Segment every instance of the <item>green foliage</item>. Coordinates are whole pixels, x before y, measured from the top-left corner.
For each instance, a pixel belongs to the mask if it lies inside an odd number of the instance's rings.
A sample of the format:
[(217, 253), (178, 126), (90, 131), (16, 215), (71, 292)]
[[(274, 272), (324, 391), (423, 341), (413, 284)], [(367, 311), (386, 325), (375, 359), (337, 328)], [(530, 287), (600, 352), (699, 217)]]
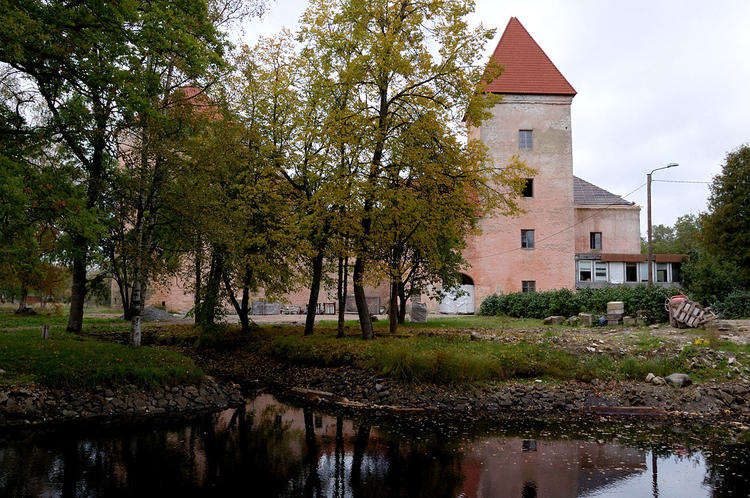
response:
[(746, 318), (750, 318), (750, 290), (739, 289), (730, 292), (723, 300), (713, 302), (713, 308), (721, 317), (733, 319)]
[[(44, 312), (40, 310), (36, 310), (38, 314), (32, 315), (19, 315), (7, 310), (2, 310), (0, 313), (0, 329), (36, 327), (46, 324), (52, 326), (63, 325), (67, 323), (68, 315), (57, 315), (54, 310)], [(122, 323), (127, 323), (119, 318), (104, 318), (88, 317), (84, 319), (84, 323), (91, 325), (95, 325)]]
[(201, 380), (203, 373), (190, 359), (175, 352), (144, 347), (136, 349), (113, 343), (95, 341), (64, 332), (59, 328), (53, 327), (48, 340), (42, 340), (38, 330), (31, 330), (11, 332), (0, 332), (0, 363), (6, 371), (3, 381), (11, 383), (19, 379), (54, 388), (66, 387), (79, 388), (90, 388), (96, 386), (117, 386), (125, 384), (133, 384), (143, 387), (152, 387), (182, 383), (194, 383)]
[(507, 315), (513, 317), (542, 318), (553, 315), (570, 316), (583, 312), (598, 314), (606, 314), (607, 301), (624, 301), (626, 315), (635, 316), (638, 311), (644, 311), (656, 321), (667, 321), (668, 317), (664, 305), (666, 299), (681, 292), (676, 288), (639, 285), (634, 287), (624, 286), (608, 286), (596, 289), (592, 288), (581, 289), (576, 293), (567, 289), (540, 292), (522, 293), (494, 294), (486, 298), (480, 306), (480, 315)]

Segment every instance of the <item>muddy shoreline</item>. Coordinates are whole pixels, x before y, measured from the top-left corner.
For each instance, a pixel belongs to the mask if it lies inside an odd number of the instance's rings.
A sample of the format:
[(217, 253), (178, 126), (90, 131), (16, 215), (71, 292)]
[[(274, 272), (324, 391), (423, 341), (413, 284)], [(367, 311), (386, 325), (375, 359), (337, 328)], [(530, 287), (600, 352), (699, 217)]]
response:
[(682, 388), (650, 385), (644, 382), (600, 381), (551, 384), (532, 380), (462, 386), (402, 383), (353, 366), (322, 367), (292, 364), (255, 353), (241, 352), (192, 352), (186, 350), (205, 371), (219, 378), (239, 383), (247, 390), (272, 393), (281, 399), (335, 409), (345, 409), (352, 412), (403, 415), (423, 415), (481, 419), (513, 416), (518, 417), (551, 416), (569, 419), (584, 416), (596, 416), (693, 419), (750, 424), (750, 383), (745, 380), (703, 383)]

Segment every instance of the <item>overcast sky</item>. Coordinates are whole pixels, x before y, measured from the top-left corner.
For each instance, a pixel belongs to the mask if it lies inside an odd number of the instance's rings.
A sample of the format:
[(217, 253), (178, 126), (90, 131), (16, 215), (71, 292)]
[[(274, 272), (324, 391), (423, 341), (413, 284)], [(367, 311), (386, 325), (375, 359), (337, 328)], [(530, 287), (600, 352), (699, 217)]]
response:
[[(577, 91), (572, 107), (573, 153), (574, 174), (621, 196), (644, 184), (647, 172), (672, 162), (679, 162), (680, 167), (654, 173), (654, 180), (710, 181), (720, 171), (727, 152), (750, 140), (750, 0), (617, 0), (477, 0), (474, 20), (497, 30), (494, 40), (486, 45), (484, 56), (487, 61), (510, 17), (515, 15)], [(652, 183), (653, 224), (673, 224), (679, 215), (704, 211), (709, 192), (707, 184)], [(293, 30), (308, 1), (304, 0), (273, 0), (265, 16), (244, 26), (245, 40), (252, 43), (260, 34), (271, 35), (285, 26)], [(642, 206), (641, 233), (646, 234), (646, 186), (626, 198)]]

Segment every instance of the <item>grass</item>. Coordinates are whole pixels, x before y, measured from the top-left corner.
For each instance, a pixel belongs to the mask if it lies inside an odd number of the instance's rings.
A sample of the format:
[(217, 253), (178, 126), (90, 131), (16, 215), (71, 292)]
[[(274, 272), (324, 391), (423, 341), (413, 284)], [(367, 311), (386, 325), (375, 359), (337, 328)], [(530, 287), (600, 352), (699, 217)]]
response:
[[(491, 316), (470, 315), (458, 317), (429, 317), (426, 323), (416, 323), (408, 322), (399, 325), (399, 330), (428, 329), (485, 329), (489, 330), (508, 329), (530, 329), (543, 327), (542, 320), (529, 318), (515, 318), (504, 316)], [(389, 320), (374, 321), (373, 326), (376, 332), (388, 330)], [(337, 320), (324, 320), (315, 325), (317, 327), (337, 327)], [(346, 320), (345, 325), (351, 328), (359, 329), (359, 322), (355, 320)], [(563, 326), (552, 326), (558, 328)]]
[(7, 385), (23, 383), (33, 383), (54, 388), (68, 387), (79, 388), (90, 388), (96, 386), (106, 386), (113, 387), (125, 384), (132, 384), (147, 388), (184, 382), (191, 383), (199, 381), (204, 373), (188, 358), (175, 352), (146, 347), (136, 348), (88, 339), (53, 328), (48, 339), (43, 341), (38, 330), (0, 331), (0, 366), (7, 372), (0, 377), (0, 383)]
[(408, 382), (426, 382), (442, 384), (463, 384), (476, 382), (541, 379), (552, 382), (575, 380), (588, 382), (594, 379), (643, 380), (648, 373), (664, 376), (676, 372), (688, 372), (696, 381), (719, 380), (726, 376), (726, 363), (719, 362), (715, 367), (704, 366), (690, 369), (691, 360), (704, 352), (707, 347), (687, 346), (679, 353), (653, 353), (664, 341), (645, 332), (636, 339), (633, 354), (622, 356), (603, 353), (577, 353), (555, 345), (522, 340), (518, 342), (486, 341), (471, 341), (467, 335), (448, 334), (436, 336), (406, 334), (395, 337), (384, 335), (373, 341), (363, 341), (353, 334), (341, 339), (335, 338), (335, 329), (317, 329), (314, 335), (305, 337), (300, 334), (300, 329), (278, 327), (274, 329), (265, 328), (255, 335), (256, 339), (249, 347), (254, 350), (294, 364), (322, 366), (352, 365)]
[[(37, 314), (33, 315), (17, 315), (11, 310), (4, 309), (0, 311), (0, 329), (34, 327), (40, 327), (45, 324), (53, 326), (66, 326), (68, 321), (68, 312), (57, 314), (54, 309), (40, 311), (37, 309)], [(127, 322), (119, 318), (115, 318), (87, 317), (85, 312), (83, 321), (84, 325), (93, 324), (110, 324), (119, 323), (126, 324)]]

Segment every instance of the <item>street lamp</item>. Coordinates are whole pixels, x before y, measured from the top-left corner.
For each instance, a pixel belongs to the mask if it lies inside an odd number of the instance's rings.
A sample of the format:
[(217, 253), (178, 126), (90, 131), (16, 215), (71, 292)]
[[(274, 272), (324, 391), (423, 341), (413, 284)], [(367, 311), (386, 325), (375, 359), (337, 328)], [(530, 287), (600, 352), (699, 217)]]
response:
[(652, 232), (651, 198), (651, 190), (652, 174), (656, 171), (673, 167), (677, 167), (678, 163), (671, 163), (663, 167), (653, 169), (650, 173), (647, 174), (647, 207), (648, 229), (648, 285), (653, 286), (653, 267)]

